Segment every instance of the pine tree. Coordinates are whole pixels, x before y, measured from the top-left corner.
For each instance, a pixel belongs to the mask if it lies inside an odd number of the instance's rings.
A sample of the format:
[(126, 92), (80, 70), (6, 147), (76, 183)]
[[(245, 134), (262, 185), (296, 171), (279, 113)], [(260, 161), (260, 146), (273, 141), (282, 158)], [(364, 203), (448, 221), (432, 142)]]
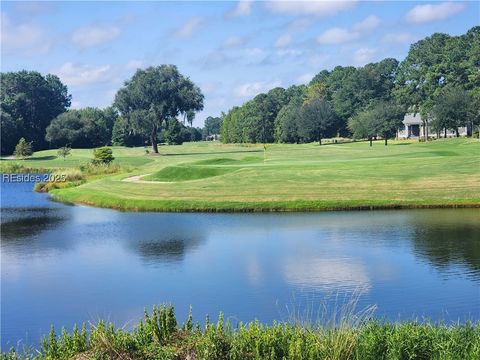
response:
[(27, 141), (22, 137), (19, 141), (15, 148), (14, 155), (18, 158), (24, 159), (27, 157), (32, 155), (33, 153), (32, 143)]

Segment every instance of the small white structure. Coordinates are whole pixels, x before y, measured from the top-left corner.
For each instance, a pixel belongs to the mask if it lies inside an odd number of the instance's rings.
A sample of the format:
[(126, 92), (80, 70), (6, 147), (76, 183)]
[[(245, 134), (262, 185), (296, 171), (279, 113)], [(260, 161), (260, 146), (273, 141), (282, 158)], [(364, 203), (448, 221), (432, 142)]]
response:
[(220, 140), (220, 134), (214, 134), (206, 136), (205, 140), (208, 141), (215, 141)]
[[(398, 138), (408, 139), (409, 138), (416, 138), (425, 137), (425, 135), (435, 138), (437, 137), (437, 133), (431, 130), (430, 126), (425, 127), (421, 118), (420, 114), (410, 113), (407, 113), (404, 118), (403, 123), (405, 127), (398, 131)], [(455, 137), (456, 133), (454, 129), (447, 129), (447, 131), (440, 131), (440, 137)], [(459, 127), (458, 130), (460, 136), (467, 136), (471, 134), (467, 126), (463, 127)]]

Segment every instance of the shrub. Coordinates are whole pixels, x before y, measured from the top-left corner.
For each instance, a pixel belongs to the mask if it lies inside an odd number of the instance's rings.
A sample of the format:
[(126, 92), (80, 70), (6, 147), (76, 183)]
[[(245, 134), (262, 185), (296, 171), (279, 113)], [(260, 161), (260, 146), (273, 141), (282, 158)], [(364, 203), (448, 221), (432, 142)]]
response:
[(66, 157), (71, 155), (71, 147), (67, 145), (65, 145), (65, 146), (58, 149), (57, 154), (58, 156), (63, 157), (64, 161)]
[(15, 148), (14, 153), (15, 157), (23, 159), (33, 154), (33, 151), (32, 142), (28, 142), (22, 137), (19, 141)]
[(34, 191), (39, 192), (49, 192), (50, 190), (70, 187), (80, 185), (85, 181), (85, 177), (79, 169), (73, 168), (68, 169), (58, 170), (52, 173), (47, 176), (47, 182), (40, 182), (35, 184)]
[(118, 164), (104, 163), (93, 163), (93, 162), (88, 164), (80, 166), (80, 169), (84, 174), (89, 175), (96, 175), (111, 174), (119, 172), (121, 168)]
[(112, 151), (109, 147), (106, 146), (94, 149), (94, 156), (93, 163), (96, 164), (107, 164), (111, 163), (114, 159)]
[(54, 172), (52, 175), (53, 175), (53, 179), (55, 182), (74, 181), (78, 181), (86, 179), (80, 170), (81, 169), (71, 168), (69, 169), (59, 170)]

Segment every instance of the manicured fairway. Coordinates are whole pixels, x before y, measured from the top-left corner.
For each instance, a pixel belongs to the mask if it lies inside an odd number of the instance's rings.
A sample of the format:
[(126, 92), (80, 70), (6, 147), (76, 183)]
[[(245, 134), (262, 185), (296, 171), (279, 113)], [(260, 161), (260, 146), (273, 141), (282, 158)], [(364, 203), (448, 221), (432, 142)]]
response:
[[(214, 143), (191, 143), (180, 146), (160, 146), (161, 156), (146, 155), (143, 148), (113, 148), (114, 155), (119, 163), (128, 166), (132, 171), (92, 181), (78, 187), (52, 191), (54, 199), (129, 210), (185, 211), (259, 211), (345, 209), (380, 207), (409, 207), (480, 206), (480, 144), (478, 140), (462, 138), (421, 143), (414, 141), (391, 142), (386, 147), (380, 140), (370, 148), (366, 142), (322, 145), (315, 144), (295, 145), (276, 144), (268, 146), (265, 159), (262, 145), (243, 146)], [(59, 166), (77, 166), (91, 157), (91, 150), (73, 150), (73, 156), (65, 161), (54, 157), (55, 151), (37, 152), (34, 159), (25, 161), (25, 165), (42, 167)], [(125, 178), (140, 175), (140, 180), (124, 181)]]

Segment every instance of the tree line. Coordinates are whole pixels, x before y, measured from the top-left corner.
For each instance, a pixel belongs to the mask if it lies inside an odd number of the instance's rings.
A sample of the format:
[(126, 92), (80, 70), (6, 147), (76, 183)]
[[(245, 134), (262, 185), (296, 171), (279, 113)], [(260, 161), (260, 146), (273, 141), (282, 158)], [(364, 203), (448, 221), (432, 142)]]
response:
[(42, 75), (35, 71), (25, 71), (2, 73), (0, 90), (2, 143), (1, 141), (1, 154), (11, 154), (20, 140), (36, 150), (66, 146), (88, 148), (110, 145), (140, 146), (151, 144), (153, 152), (158, 152), (158, 142), (170, 144), (180, 144), (187, 141), (199, 141), (218, 130), (211, 127), (215, 118), (207, 119), (205, 129), (193, 127), (193, 120), (196, 112), (203, 109), (203, 95), (198, 87), (188, 78), (183, 76), (173, 64), (137, 70), (134, 75), (117, 93), (112, 106), (102, 109), (90, 107), (79, 109), (70, 109), (71, 97), (66, 86), (54, 75)]
[(279, 87), (258, 95), (241, 106), (235, 107), (218, 117), (207, 117), (203, 130), (192, 126), (195, 113), (203, 109), (204, 96), (197, 85), (180, 73), (175, 65), (163, 65), (139, 70), (117, 91), (113, 105), (104, 109), (92, 108), (70, 109), (71, 97), (66, 87), (57, 76), (49, 74), (45, 76), (35, 71), (25, 71), (1, 73), (0, 86), (1, 154), (11, 154), (20, 138), (33, 145), (34, 151), (68, 145), (74, 147), (95, 147), (106, 145), (142, 146), (149, 143), (153, 152), (158, 152), (158, 142), (173, 144), (216, 137), (220, 132), (222, 141), (226, 143), (265, 143), (278, 142), (289, 143), (320, 142), (325, 137), (338, 136), (372, 139), (378, 137), (386, 139), (393, 136), (402, 125), (405, 112), (421, 113), (422, 121), (437, 133), (469, 124), (472, 129), (480, 123), (480, 27), (476, 26), (460, 37), (437, 33), (411, 45), (408, 55), (402, 62), (389, 58), (357, 68), (352, 66), (337, 66), (332, 71), (324, 70), (315, 75), (308, 85), (293, 85), (286, 89)]
[(397, 130), (403, 127), (403, 117), (408, 112), (421, 114), (422, 121), (438, 134), (449, 129), (455, 130), (466, 125), (472, 128), (480, 124), (480, 27), (475, 27), (459, 37), (436, 33), (411, 45), (408, 55), (402, 62), (389, 58), (357, 68), (350, 66), (338, 66), (330, 71), (324, 70), (315, 75), (308, 85), (294, 85), (286, 89), (279, 87), (258, 95), (241, 106), (234, 107), (222, 116), (221, 136), (224, 143), (267, 143), (271, 142), (298, 143), (317, 141), (329, 136), (339, 136), (369, 139), (380, 137), (387, 139), (396, 135)]

